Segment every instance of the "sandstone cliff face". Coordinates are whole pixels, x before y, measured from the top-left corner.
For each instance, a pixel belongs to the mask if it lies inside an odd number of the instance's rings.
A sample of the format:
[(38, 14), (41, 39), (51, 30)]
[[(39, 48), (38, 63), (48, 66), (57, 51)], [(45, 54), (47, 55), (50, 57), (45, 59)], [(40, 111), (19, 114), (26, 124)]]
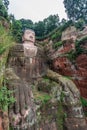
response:
[[(73, 130), (82, 130), (86, 128), (86, 123), (82, 107), (80, 100), (80, 95), (79, 91), (75, 85), (72, 81), (60, 75), (53, 71), (48, 69), (49, 68), (49, 64), (47, 64), (44, 52), (42, 51), (44, 50), (39, 47), (38, 48), (37, 55), (31, 59), (30, 57), (25, 57), (24, 52), (23, 45), (19, 44), (11, 48), (9, 55), (5, 75), (5, 77), (8, 82), (7, 83), (8, 89), (13, 90), (14, 90), (13, 96), (15, 97), (16, 101), (13, 105), (10, 106), (9, 111), (9, 119), (10, 125), (13, 129), (24, 130), (68, 130), (66, 129), (71, 130), (70, 128), (71, 125)], [(72, 120), (71, 122), (73, 123), (69, 124), (70, 118)], [(82, 121), (82, 123), (81, 124), (78, 122)]]
[[(5, 19), (1, 18), (0, 21), (0, 89), (4, 86), (3, 82), (4, 78), (5, 69), (7, 61), (9, 50), (9, 49), (13, 44), (13, 43), (10, 36), (8, 35), (9, 29), (8, 30), (9, 26), (9, 25)], [(3, 113), (1, 104), (5, 104), (3, 103), (2, 102), (3, 98), (2, 95), (4, 94), (0, 93), (0, 130), (8, 130), (9, 125), (8, 112), (4, 112)]]
[[(60, 48), (57, 48), (59, 49), (55, 51), (52, 49), (50, 50), (53, 50), (53, 54), (52, 52), (51, 54), (52, 51), (47, 51), (48, 58), (50, 58), (50, 61), (51, 59), (53, 65), (50, 67), (52, 67), (54, 71), (58, 72), (58, 73), (68, 77), (69, 78), (71, 78), (77, 86), (80, 91), (82, 96), (86, 98), (87, 98), (87, 87), (86, 89), (87, 83), (87, 42), (86, 38), (87, 34), (87, 27), (82, 31), (78, 31), (74, 28), (76, 27), (69, 27), (69, 28), (65, 30), (62, 34), (62, 38), (61, 39), (63, 44), (62, 44)], [(76, 41), (80, 41), (80, 42), (77, 48), (77, 44)]]
[(31, 86), (36, 79), (41, 77), (45, 72), (44, 61), (42, 63), (42, 54), (39, 54), (41, 51), (38, 52), (37, 56), (32, 58), (28, 57), (25, 56), (24, 53), (23, 45), (19, 44), (19, 45), (14, 46), (10, 51), (8, 59), (7, 68), (5, 73), (6, 75), (6, 80), (8, 80), (7, 87), (8, 85), (8, 89), (16, 91), (14, 93), (15, 100), (16, 98), (16, 103), (10, 107), (9, 112), (10, 126), (14, 127), (13, 128), (22, 130), (23, 129), (36, 129), (36, 118), (35, 105), (32, 91)]
[[(38, 46), (37, 55), (33, 57), (29, 57), (25, 55), (23, 46), (22, 44), (18, 44), (11, 48), (10, 52), (9, 53), (7, 65), (5, 73), (5, 78), (7, 82), (8, 89), (12, 90), (14, 91), (13, 96), (15, 97), (16, 101), (14, 104), (9, 107), (9, 124), (11, 128), (18, 130), (86, 130), (87, 126), (80, 99), (80, 93), (78, 89), (79, 88), (81, 92), (81, 93), (85, 98), (87, 92), (85, 86), (87, 82), (86, 83), (87, 73), (86, 74), (87, 66), (87, 52), (86, 54), (87, 44), (85, 40), (84, 44), (80, 44), (80, 48), (81, 46), (85, 51), (85, 53), (77, 54), (76, 58), (71, 55), (69, 57), (69, 54), (74, 54), (76, 52), (75, 39), (79, 38), (78, 34), (74, 28), (73, 31), (69, 30), (73, 28), (68, 29), (69, 32), (75, 32), (76, 36), (76, 37), (69, 34), (68, 37), (68, 41), (67, 38), (67, 33), (64, 33), (64, 40), (62, 35), (63, 44), (55, 51), (52, 47), (53, 42), (51, 40), (47, 47), (46, 48), (44, 53), (44, 49)], [(70, 80), (71, 78), (76, 84), (76, 85)], [(0, 117), (1, 121), (1, 125), (2, 124), (2, 120)], [(4, 128), (4, 130), (6, 129), (7, 130), (9, 128)], [(4, 126), (6, 126), (6, 123), (4, 123)], [(64, 76), (68, 76), (69, 77), (64, 77)], [(85, 93), (83, 90), (84, 87)], [(76, 86), (77, 84), (78, 88)], [(1, 128), (2, 130), (2, 125)]]

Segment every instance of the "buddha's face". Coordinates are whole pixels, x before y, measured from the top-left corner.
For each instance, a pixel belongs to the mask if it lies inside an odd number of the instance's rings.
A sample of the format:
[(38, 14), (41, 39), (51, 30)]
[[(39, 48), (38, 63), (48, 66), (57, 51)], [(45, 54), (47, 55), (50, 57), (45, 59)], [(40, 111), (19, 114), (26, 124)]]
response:
[(30, 30), (25, 30), (23, 37), (23, 40), (24, 42), (27, 41), (34, 43), (35, 41), (35, 35), (34, 31)]

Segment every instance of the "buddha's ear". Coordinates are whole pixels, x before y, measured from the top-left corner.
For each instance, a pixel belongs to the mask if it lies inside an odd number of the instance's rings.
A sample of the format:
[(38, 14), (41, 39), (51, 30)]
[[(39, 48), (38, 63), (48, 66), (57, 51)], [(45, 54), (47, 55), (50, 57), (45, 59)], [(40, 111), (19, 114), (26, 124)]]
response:
[(22, 42), (24, 42), (24, 36), (22, 36)]

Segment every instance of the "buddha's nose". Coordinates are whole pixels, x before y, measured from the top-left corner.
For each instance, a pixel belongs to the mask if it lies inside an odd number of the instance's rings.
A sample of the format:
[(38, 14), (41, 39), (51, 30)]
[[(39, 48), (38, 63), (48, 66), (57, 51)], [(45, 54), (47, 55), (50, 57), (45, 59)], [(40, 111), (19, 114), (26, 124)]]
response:
[(33, 36), (30, 36), (30, 39), (33, 39)]

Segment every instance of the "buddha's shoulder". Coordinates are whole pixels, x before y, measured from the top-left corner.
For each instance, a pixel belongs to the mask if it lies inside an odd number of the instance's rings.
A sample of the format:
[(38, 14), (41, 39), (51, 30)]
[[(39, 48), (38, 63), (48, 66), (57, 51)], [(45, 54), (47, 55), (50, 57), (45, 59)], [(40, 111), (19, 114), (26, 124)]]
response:
[(23, 44), (22, 43), (18, 43), (16, 44), (10, 48), (10, 51), (23, 51)]
[(10, 48), (9, 53), (9, 55), (13, 57), (18, 56), (16, 57), (20, 56), (18, 57), (23, 56), (24, 53), (23, 44), (19, 43), (21, 44), (16, 44)]

